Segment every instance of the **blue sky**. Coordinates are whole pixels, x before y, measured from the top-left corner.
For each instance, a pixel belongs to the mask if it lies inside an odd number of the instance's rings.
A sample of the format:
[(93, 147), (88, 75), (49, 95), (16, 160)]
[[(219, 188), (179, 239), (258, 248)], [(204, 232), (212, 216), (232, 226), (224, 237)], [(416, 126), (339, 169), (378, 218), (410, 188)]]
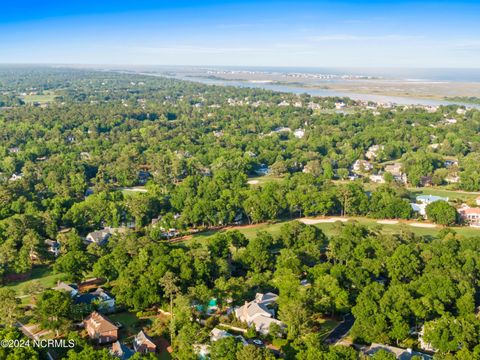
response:
[(0, 13), (0, 63), (138, 64), (153, 65), (222, 65), (245, 66), (367, 67), (480, 67), (480, 1), (223, 1), (170, 1), (124, 0), (20, 1), (3, 0)]

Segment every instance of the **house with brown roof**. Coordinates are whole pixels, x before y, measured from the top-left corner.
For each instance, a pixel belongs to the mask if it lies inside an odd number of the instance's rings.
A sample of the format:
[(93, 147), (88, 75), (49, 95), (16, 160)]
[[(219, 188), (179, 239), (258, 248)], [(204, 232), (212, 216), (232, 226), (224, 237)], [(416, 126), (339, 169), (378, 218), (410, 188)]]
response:
[(114, 342), (118, 340), (118, 327), (114, 324), (105, 316), (97, 312), (92, 312), (83, 322), (86, 330), (90, 338), (96, 341), (100, 344), (109, 343)]
[(136, 352), (143, 353), (145, 354), (150, 352), (155, 354), (156, 350), (156, 345), (150, 337), (146, 335), (144, 331), (142, 329), (135, 337), (133, 343), (133, 347)]

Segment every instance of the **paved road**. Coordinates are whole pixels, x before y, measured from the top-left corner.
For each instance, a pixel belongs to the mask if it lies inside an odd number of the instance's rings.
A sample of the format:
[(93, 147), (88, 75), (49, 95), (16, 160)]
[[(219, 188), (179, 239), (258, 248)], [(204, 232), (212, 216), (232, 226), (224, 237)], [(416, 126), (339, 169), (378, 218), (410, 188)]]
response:
[(352, 314), (349, 314), (344, 317), (344, 321), (341, 323), (326, 337), (325, 342), (327, 344), (334, 344), (341, 340), (350, 330), (354, 323), (355, 319)]

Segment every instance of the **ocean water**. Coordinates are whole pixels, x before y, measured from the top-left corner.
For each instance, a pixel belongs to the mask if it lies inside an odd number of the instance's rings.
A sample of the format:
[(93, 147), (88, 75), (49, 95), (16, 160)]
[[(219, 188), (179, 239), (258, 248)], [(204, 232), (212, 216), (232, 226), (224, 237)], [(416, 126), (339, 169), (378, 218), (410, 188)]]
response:
[(301, 73), (314, 74), (335, 75), (340, 76), (344, 75), (377, 77), (389, 80), (428, 81), (439, 82), (476, 82), (480, 83), (480, 68), (384, 68), (331, 68), (325, 67), (313, 68), (291, 67), (212, 67), (205, 66), (205, 68), (228, 70), (240, 70), (285, 73)]

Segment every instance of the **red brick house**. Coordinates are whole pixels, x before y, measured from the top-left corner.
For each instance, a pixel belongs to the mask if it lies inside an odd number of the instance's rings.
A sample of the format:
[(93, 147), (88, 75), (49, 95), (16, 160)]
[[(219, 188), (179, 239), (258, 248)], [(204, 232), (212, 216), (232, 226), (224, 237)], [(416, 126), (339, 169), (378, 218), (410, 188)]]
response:
[(84, 321), (84, 326), (87, 331), (90, 338), (97, 341), (100, 344), (109, 343), (114, 342), (118, 340), (118, 327), (109, 320), (109, 319), (97, 312), (92, 312)]

